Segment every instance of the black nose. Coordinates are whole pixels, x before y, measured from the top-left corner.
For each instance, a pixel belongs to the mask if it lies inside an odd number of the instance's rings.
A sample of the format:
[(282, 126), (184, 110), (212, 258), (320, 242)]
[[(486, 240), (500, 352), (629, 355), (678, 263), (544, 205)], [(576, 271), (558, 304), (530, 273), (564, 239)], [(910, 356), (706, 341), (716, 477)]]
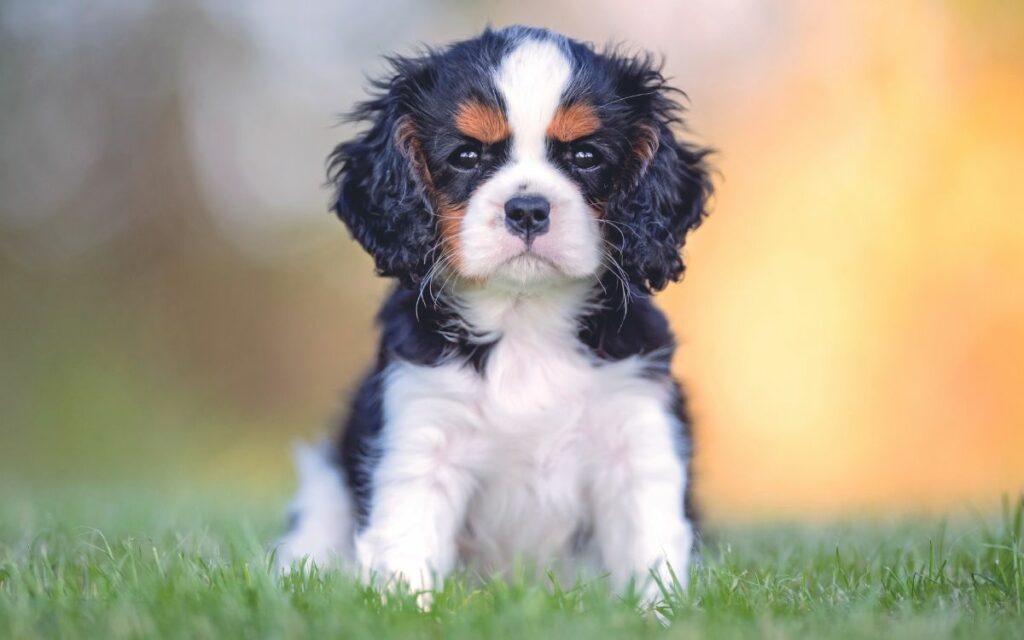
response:
[(523, 238), (529, 243), (531, 239), (548, 231), (549, 225), (550, 204), (544, 197), (535, 195), (514, 196), (505, 203), (505, 225), (514, 234)]

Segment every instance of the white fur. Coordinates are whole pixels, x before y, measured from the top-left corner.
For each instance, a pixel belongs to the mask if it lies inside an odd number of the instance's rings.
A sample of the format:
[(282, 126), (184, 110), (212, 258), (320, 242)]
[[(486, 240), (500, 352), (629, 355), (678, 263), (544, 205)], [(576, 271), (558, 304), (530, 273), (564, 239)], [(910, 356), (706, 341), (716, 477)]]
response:
[[(460, 564), (486, 574), (506, 571), (517, 559), (548, 566), (556, 562), (567, 576), (589, 567), (608, 574), (619, 588), (634, 578), (646, 583), (648, 598), (655, 599), (658, 588), (646, 578), (653, 568), (668, 582), (668, 565), (685, 582), (695, 534), (683, 514), (687, 473), (675, 439), (681, 428), (671, 410), (671, 384), (642, 375), (646, 364), (642, 357), (599, 363), (577, 341), (577, 325), (599, 270), (601, 241), (597, 223), (576, 186), (546, 159), (546, 130), (572, 74), (570, 62), (555, 43), (527, 39), (501, 65), (495, 79), (507, 106), (513, 141), (510, 163), (473, 193), (461, 228), (462, 274), (454, 286), (457, 305), (474, 334), (495, 342), (482, 373), (459, 361), (432, 367), (400, 362), (389, 367), (384, 384), (382, 456), (374, 474), (370, 520), (354, 540), (347, 498), (336, 492), (338, 478), (317, 467), (305, 476), (296, 505), (302, 513), (299, 526), (282, 544), (282, 560), (309, 555), (318, 562), (332, 551), (357, 562), (363, 573), (407, 580), (414, 590), (429, 588)], [(538, 237), (528, 255), (523, 241), (505, 231), (503, 203), (516, 192), (547, 196), (552, 206), (550, 232)], [(589, 548), (579, 548), (579, 539), (589, 539)]]
[(305, 559), (321, 568), (336, 563), (344, 563), (352, 558), (353, 530), (352, 505), (345, 481), (338, 469), (328, 458), (329, 454), (325, 444), (315, 448), (299, 444), (295, 451), (295, 461), (299, 474), (300, 488), (289, 509), (295, 518), (294, 526), (278, 546), (276, 559), (279, 571), (288, 571), (296, 561)]
[[(495, 85), (504, 98), (512, 137), (509, 162), (477, 189), (469, 201), (460, 231), (462, 252), (459, 268), (463, 275), (520, 284), (560, 277), (579, 278), (592, 275), (600, 265), (600, 235), (597, 223), (578, 187), (547, 159), (547, 129), (572, 78), (572, 67), (564, 52), (554, 42), (529, 39), (515, 47), (495, 73)], [(534, 240), (528, 253), (524, 240), (509, 233), (504, 224), (504, 203), (516, 194), (534, 194), (544, 196), (551, 203), (550, 230)]]
[(512, 157), (518, 161), (543, 161), (546, 154), (546, 131), (561, 101), (561, 97), (571, 81), (572, 67), (566, 55), (556, 43), (551, 41), (528, 39), (517, 46), (502, 62), (495, 75), (495, 84), (505, 100), (508, 121), (513, 134)]
[[(459, 363), (430, 367), (401, 363), (390, 368), (385, 385), (383, 456), (374, 476), (373, 507), (368, 525), (355, 539), (355, 558), (366, 574), (405, 579), (413, 589), (428, 589), (460, 564), (486, 575), (507, 571), (515, 560), (555, 567), (570, 579), (578, 571), (607, 572), (617, 588), (636, 577), (653, 601), (659, 592), (647, 574), (652, 568), (669, 582), (668, 565), (685, 582), (693, 543), (692, 527), (683, 517), (686, 470), (677, 453), (679, 425), (669, 411), (671, 388), (642, 375), (643, 358), (598, 364), (577, 346), (574, 323), (590, 283), (575, 282), (518, 295), (483, 287), (461, 292), (469, 322), (503, 336), (489, 355), (484, 376)], [(580, 531), (592, 532), (589, 549), (573, 548)], [(290, 557), (302, 551), (297, 540)]]

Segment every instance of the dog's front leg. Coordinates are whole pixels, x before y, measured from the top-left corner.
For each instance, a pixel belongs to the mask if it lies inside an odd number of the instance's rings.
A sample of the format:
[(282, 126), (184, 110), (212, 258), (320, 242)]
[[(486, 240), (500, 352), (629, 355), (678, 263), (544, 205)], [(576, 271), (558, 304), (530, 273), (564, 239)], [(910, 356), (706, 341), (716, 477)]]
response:
[(656, 602), (661, 596), (658, 580), (670, 589), (675, 577), (684, 588), (687, 584), (690, 560), (695, 536), (692, 524), (685, 518), (684, 509), (687, 477), (686, 458), (679, 454), (678, 421), (658, 403), (639, 401), (629, 402), (630, 416), (624, 416), (618, 428), (609, 429), (600, 437), (599, 467), (592, 484), (595, 522), (595, 537), (604, 565), (617, 589), (621, 589), (634, 580), (645, 602)]
[(456, 563), (456, 537), (463, 522), (472, 484), (469, 474), (447, 455), (440, 443), (444, 443), (443, 430), (420, 426), (414, 435), (408, 434), (384, 455), (375, 474), (370, 516), (366, 527), (356, 538), (357, 555), (365, 575), (384, 580), (386, 585), (393, 588), (399, 580), (407, 583), (411, 591), (420, 593), (419, 602), (423, 605), (429, 603), (429, 596), (421, 593), (431, 590), (450, 573)]

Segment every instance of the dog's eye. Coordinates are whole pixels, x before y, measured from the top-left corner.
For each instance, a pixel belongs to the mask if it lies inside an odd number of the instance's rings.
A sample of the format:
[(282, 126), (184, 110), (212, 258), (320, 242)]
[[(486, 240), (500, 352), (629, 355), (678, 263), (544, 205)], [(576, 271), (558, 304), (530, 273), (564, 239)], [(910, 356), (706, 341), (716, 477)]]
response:
[(579, 145), (571, 148), (569, 161), (574, 167), (585, 170), (596, 168), (602, 163), (603, 159), (599, 152), (593, 147), (589, 145)]
[(480, 162), (481, 155), (479, 146), (475, 145), (465, 145), (455, 150), (449, 157), (448, 161), (450, 165), (459, 170), (468, 171), (476, 168)]

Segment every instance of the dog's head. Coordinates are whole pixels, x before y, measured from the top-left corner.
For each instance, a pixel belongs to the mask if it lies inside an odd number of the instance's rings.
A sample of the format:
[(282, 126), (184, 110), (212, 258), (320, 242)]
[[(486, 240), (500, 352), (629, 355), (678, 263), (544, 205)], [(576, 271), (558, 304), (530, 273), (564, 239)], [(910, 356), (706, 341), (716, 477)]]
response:
[(413, 284), (440, 272), (459, 279), (525, 288), (557, 280), (594, 278), (611, 269), (639, 290), (656, 290), (679, 278), (684, 267), (679, 253), (687, 233), (701, 222), (711, 187), (704, 161), (707, 150), (677, 141), (669, 128), (679, 121), (680, 107), (651, 57), (596, 52), (591, 47), (544, 30), (510, 27), (415, 57), (391, 58), (392, 73), (375, 83), (379, 94), (358, 107), (353, 117), (370, 125), (359, 138), (337, 146), (329, 161), (329, 175), (337, 190), (333, 207), (363, 247), (374, 257), (379, 273)]

